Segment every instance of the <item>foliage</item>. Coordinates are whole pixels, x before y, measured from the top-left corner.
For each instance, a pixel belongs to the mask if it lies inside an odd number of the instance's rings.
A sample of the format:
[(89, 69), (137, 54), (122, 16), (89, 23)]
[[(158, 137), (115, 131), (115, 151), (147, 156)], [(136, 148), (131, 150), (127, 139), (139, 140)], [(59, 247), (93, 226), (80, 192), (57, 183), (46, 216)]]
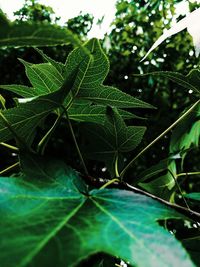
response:
[[(141, 266), (155, 266), (155, 258), (157, 265), (168, 265), (170, 257), (171, 267), (177, 264), (188, 267), (193, 265), (183, 249), (178, 242), (156, 223), (157, 219), (178, 218), (182, 216), (148, 197), (122, 190), (112, 189), (93, 190), (88, 192), (86, 186), (75, 172), (59, 163), (50, 162), (51, 168), (46, 168), (44, 178), (34, 175), (30, 184), (27, 177), (10, 178), (2, 178), (0, 182), (1, 190), (7, 194), (1, 194), (1, 199), (3, 203), (0, 207), (3, 220), (1, 220), (1, 229), (8, 229), (0, 234), (4, 241), (1, 245), (1, 261), (2, 267), (25, 266), (30, 263), (37, 266), (75, 266), (80, 260), (100, 251), (119, 256), (133, 264)], [(45, 253), (52, 253), (53, 257), (45, 257)], [(6, 255), (7, 250), (12, 255), (12, 259)], [(154, 234), (159, 235), (159, 239), (154, 239)]]
[[(6, 44), (4, 28), (0, 37), (4, 45), (30, 46), (51, 45), (69, 42), (77, 46), (64, 58), (63, 62), (59, 62), (37, 48), (35, 52), (42, 57), (45, 63), (32, 63), (20, 58), (30, 84), (1, 84), (2, 91), (12, 93), (11, 108), (3, 98), (1, 98), (0, 122), (0, 141), (2, 146), (14, 151), (17, 155), (15, 164), (1, 171), (1, 175), (10, 170), (12, 177), (0, 177), (1, 241), (0, 246), (1, 250), (0, 257), (2, 267), (27, 266), (75, 266), (83, 264), (88, 257), (100, 252), (112, 255), (115, 264), (118, 259), (122, 259), (132, 266), (198, 266), (198, 255), (192, 250), (198, 248), (198, 229), (195, 228), (200, 217), (196, 203), (199, 198), (198, 190), (188, 189), (179, 184), (180, 177), (194, 176), (199, 175), (199, 170), (185, 173), (183, 167), (191, 150), (197, 150), (199, 142), (199, 88), (198, 83), (200, 76), (198, 69), (193, 69), (186, 77), (176, 72), (150, 73), (154, 80), (160, 74), (195, 92), (193, 101), (186, 100), (180, 117), (142, 150), (137, 151), (146, 129), (144, 118), (139, 116), (138, 110), (146, 111), (142, 115), (155, 109), (153, 105), (134, 97), (130, 93), (124, 92), (112, 85), (108, 85), (109, 61), (98, 40), (94, 38), (82, 44), (70, 31), (69, 38), (62, 38), (61, 43), (46, 39), (42, 42), (39, 34), (37, 41), (27, 37), (36, 24), (23, 23), (10, 25), (3, 15), (2, 20), (7, 28), (12, 27), (12, 34), (20, 40), (15, 42), (11, 34)], [(135, 187), (126, 183), (127, 170), (149, 149), (174, 128), (169, 149), (169, 155), (159, 163), (137, 176), (133, 171), (131, 177)], [(46, 25), (52, 34), (56, 31), (64, 33), (62, 28), (53, 25), (37, 24), (41, 31)], [(136, 9), (137, 5), (121, 1), (118, 8), (128, 13), (127, 8)], [(101, 178), (100, 166), (109, 170), (106, 178)], [(15, 28), (20, 26), (28, 29), (21, 36)], [(150, 5), (152, 11), (161, 4), (165, 7), (164, 1), (158, 1), (158, 6)], [(63, 157), (62, 151), (66, 145), (70, 153)], [(93, 177), (92, 168), (98, 168), (97, 176)], [(104, 256), (105, 264), (110, 263), (110, 257)], [(192, 232), (187, 233), (185, 225), (189, 225)], [(141, 16), (147, 11), (141, 8)], [(95, 264), (100, 265), (98, 255)], [(12, 172), (18, 165), (18, 172)], [(186, 199), (190, 199), (191, 209)], [(135, 157), (130, 157), (132, 150)], [(121, 65), (119, 61), (115, 68)], [(143, 79), (137, 76), (138, 81)], [(144, 5), (143, 0), (139, 4)]]
[(55, 13), (51, 7), (38, 3), (38, 1), (36, 0), (25, 0), (25, 2), (22, 8), (15, 12), (14, 11), (14, 15), (18, 18), (15, 19), (18, 21), (29, 21), (36, 22), (38, 21), (52, 23), (57, 23), (57, 20), (58, 22), (60, 18), (59, 17), (55, 17)]
[(67, 28), (72, 31), (72, 32), (77, 34), (82, 38), (86, 38), (87, 34), (91, 29), (93, 24), (94, 17), (92, 15), (88, 14), (82, 14), (82, 12), (79, 12), (81, 13), (77, 16), (73, 18), (68, 20), (66, 23)]
[(1, 28), (0, 37), (0, 46), (38, 46), (53, 45), (66, 44), (67, 42), (74, 43), (78, 42), (78, 41), (70, 31), (64, 28), (60, 27), (56, 25), (43, 24), (23, 22), (17, 23), (10, 23), (1, 10), (0, 15)]

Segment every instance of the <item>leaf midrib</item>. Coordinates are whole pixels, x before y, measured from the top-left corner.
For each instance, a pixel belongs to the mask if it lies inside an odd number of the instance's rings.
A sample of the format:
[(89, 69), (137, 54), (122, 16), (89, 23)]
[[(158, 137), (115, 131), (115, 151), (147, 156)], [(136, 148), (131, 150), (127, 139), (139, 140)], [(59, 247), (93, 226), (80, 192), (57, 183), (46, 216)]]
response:
[(85, 197), (78, 206), (74, 209), (64, 218), (63, 219), (58, 225), (54, 228), (53, 229), (31, 252), (24, 258), (18, 266), (18, 267), (22, 267), (27, 265), (37, 253), (42, 250), (45, 245), (61, 230), (70, 219), (72, 217), (78, 212), (85, 202)]
[[(51, 112), (53, 110), (52, 108), (47, 110), (46, 110), (42, 112), (35, 114), (27, 118), (21, 120), (15, 123), (12, 123), (12, 126), (16, 126), (22, 123), (41, 116), (44, 114)], [(8, 129), (8, 127), (5, 127), (0, 129), (0, 133)], [(11, 114), (7, 114), (7, 116), (11, 116)], [(53, 103), (55, 102), (52, 101), (48, 101)], [(56, 108), (57, 107), (53, 108), (56, 109)], [(55, 103), (56, 105), (56, 102)]]
[(139, 239), (131, 232), (127, 229), (126, 228), (121, 222), (108, 211), (101, 206), (98, 202), (94, 200), (94, 197), (89, 199), (91, 199), (91, 200), (97, 208), (100, 208), (98, 209), (109, 217), (111, 218), (111, 220), (115, 222), (128, 236), (135, 240), (138, 245), (140, 245), (144, 252), (145, 251), (149, 253), (151, 254), (149, 255), (153, 255), (151, 250), (148, 246), (147, 248), (144, 243)]

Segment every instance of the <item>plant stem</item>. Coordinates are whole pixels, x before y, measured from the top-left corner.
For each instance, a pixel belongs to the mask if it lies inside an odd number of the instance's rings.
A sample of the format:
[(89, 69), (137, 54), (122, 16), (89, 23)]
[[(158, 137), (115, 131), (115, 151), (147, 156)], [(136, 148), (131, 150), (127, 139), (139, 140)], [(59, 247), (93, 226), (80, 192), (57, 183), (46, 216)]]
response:
[(1, 145), (15, 151), (16, 151), (20, 150), (16, 147), (6, 143), (2, 142), (0, 142), (0, 146)]
[(80, 159), (86, 175), (89, 175), (89, 173), (87, 169), (86, 165), (82, 156), (78, 143), (76, 139), (74, 131), (70, 120), (67, 112), (64, 106), (63, 105), (64, 112), (66, 116), (70, 130), (72, 137), (78, 153)]
[(117, 178), (113, 178), (115, 179), (110, 180), (102, 186), (101, 185), (100, 189), (103, 189), (112, 184), (116, 182), (120, 182), (121, 181)]
[(20, 162), (18, 162), (14, 164), (1, 171), (0, 170), (0, 175), (4, 174), (6, 172), (11, 170), (20, 164), (18, 163)]
[(22, 137), (19, 137), (15, 130), (14, 128), (13, 130), (13, 127), (7, 119), (2, 113), (0, 110), (0, 116), (4, 124), (10, 131), (13, 135), (16, 140), (16, 142), (18, 142), (23, 148), (27, 148), (27, 146), (25, 142), (20, 138)]
[(165, 135), (181, 121), (189, 114), (190, 114), (195, 107), (200, 103), (200, 100), (198, 100), (180, 117), (172, 124), (163, 132), (149, 144), (134, 157), (124, 168), (121, 172), (120, 175), (121, 179), (122, 179), (125, 173), (129, 168), (135, 161), (137, 159), (143, 154), (152, 146)]
[(185, 204), (188, 209), (189, 211), (190, 209), (190, 208), (183, 194), (178, 182), (172, 171), (169, 169), (168, 170), (172, 177), (178, 189)]
[(64, 112), (64, 110), (56, 119), (53, 125), (52, 126), (44, 136), (38, 144), (37, 149), (38, 152), (41, 151), (41, 153), (43, 156), (46, 145), (52, 134), (55, 129), (60, 121)]
[[(161, 198), (150, 193), (139, 188), (133, 186), (125, 182), (119, 181), (119, 179), (109, 184), (114, 188), (132, 191), (133, 192), (135, 193), (144, 195), (160, 202), (172, 208), (190, 218), (194, 220), (195, 221), (199, 221), (200, 219), (200, 213), (182, 206), (169, 202)], [(89, 181), (89, 184), (98, 188), (101, 188), (106, 184), (112, 180), (97, 178), (89, 176), (82, 176), (82, 178), (88, 183)]]
[(115, 174), (116, 178), (119, 178), (120, 177), (118, 169), (118, 153), (117, 153), (115, 161)]
[(187, 172), (189, 173), (185, 172), (187, 173), (180, 173), (175, 176), (177, 177), (186, 176), (199, 175), (200, 175), (200, 172)]

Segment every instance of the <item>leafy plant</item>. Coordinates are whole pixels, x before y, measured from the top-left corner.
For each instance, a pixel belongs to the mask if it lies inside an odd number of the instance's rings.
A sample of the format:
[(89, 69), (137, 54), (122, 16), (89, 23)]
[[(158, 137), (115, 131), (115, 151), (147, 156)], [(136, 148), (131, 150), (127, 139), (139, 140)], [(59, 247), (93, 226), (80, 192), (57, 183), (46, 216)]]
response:
[[(19, 59), (24, 66), (31, 86), (13, 84), (0, 86), (4, 90), (14, 93), (14, 107), (6, 109), (6, 103), (2, 100), (3, 108), (0, 112), (0, 139), (1, 145), (15, 151), (18, 155), (18, 161), (0, 173), (3, 174), (19, 165), (19, 173), (12, 173), (12, 177), (1, 177), (0, 182), (1, 239), (0, 246), (0, 259), (2, 267), (27, 266), (76, 266), (91, 255), (102, 252), (124, 260), (133, 266), (195, 266), (196, 259), (190, 251), (191, 245), (184, 246), (175, 236), (169, 233), (168, 222), (174, 221), (189, 224), (195, 223), (200, 218), (200, 214), (182, 203), (175, 204), (178, 193), (186, 201), (177, 179), (184, 173), (176, 173), (179, 169), (175, 160), (176, 153), (186, 152), (193, 144), (198, 145), (199, 134), (190, 143), (184, 129), (185, 122), (190, 115), (195, 120), (194, 112), (199, 110), (199, 99), (188, 108), (175, 122), (137, 154), (131, 159), (127, 158), (126, 153), (135, 150), (141, 142), (146, 129), (142, 118), (125, 109), (153, 109), (153, 106), (130, 95), (112, 86), (104, 85), (109, 69), (109, 61), (97, 39), (92, 39), (82, 45), (70, 32), (70, 40), (78, 46), (68, 56), (65, 63), (58, 62), (48, 56), (41, 50), (35, 49), (44, 59), (44, 63), (35, 64)], [(141, 155), (173, 128), (171, 151), (169, 158), (135, 179), (136, 188), (125, 182), (126, 172)], [(59, 28), (58, 32), (63, 36), (53, 42), (38, 35), (36, 40), (29, 36), (35, 25), (21, 24), (21, 30), (24, 25), (27, 29), (20, 37), (15, 25), (9, 26), (4, 17), (3, 19), (8, 30), (12, 28), (12, 33), (6, 41), (7, 33), (3, 30), (0, 39), (1, 45), (50, 45), (67, 42), (66, 31)], [(67, 142), (77, 153), (76, 171), (66, 165), (68, 158), (57, 159), (48, 155), (47, 150), (59, 127), (67, 131), (74, 143)], [(102, 162), (109, 169), (108, 178), (93, 177), (88, 169), (86, 157)], [(52, 125), (47, 131), (45, 126), (51, 117), (55, 118)], [(167, 197), (162, 196), (161, 185), (168, 189)], [(129, 118), (137, 118), (137, 125), (130, 125)], [(177, 138), (181, 140), (174, 151), (173, 143)], [(173, 182), (169, 187), (165, 180), (170, 178)], [(166, 168), (168, 172), (164, 179), (161, 174)], [(56, 29), (48, 25), (52, 35)], [(192, 124), (188, 135), (195, 131)], [(43, 35), (43, 25), (38, 25)], [(152, 183), (156, 186), (156, 190), (152, 190)], [(154, 180), (155, 173), (160, 181)], [(198, 80), (200, 72), (195, 72)], [(196, 87), (190, 79), (189, 84)], [(15, 144), (6, 143), (15, 140)]]

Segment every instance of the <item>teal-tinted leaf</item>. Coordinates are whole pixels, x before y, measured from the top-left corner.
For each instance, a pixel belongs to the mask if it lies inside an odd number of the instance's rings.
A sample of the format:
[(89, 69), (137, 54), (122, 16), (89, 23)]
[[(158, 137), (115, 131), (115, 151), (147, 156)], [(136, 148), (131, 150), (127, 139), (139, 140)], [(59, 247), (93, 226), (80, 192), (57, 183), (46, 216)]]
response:
[(200, 105), (198, 105), (193, 111), (176, 126), (172, 133), (170, 144), (170, 151), (171, 153), (175, 153), (186, 150), (192, 147), (198, 147), (199, 143), (200, 135), (200, 122), (199, 118), (200, 114)]
[(183, 246), (187, 249), (187, 251), (189, 254), (191, 258), (194, 262), (197, 265), (195, 266), (199, 266), (200, 258), (200, 237), (199, 235), (195, 235), (195, 236), (190, 237), (192, 238), (187, 238), (183, 240), (182, 241)]
[(104, 125), (86, 124), (83, 128), (84, 133), (86, 134), (88, 139), (89, 145), (87, 148), (87, 156), (90, 158), (99, 160), (105, 162), (111, 166), (113, 165), (116, 159), (121, 153), (130, 151), (136, 148), (141, 141), (146, 128), (141, 126), (129, 126), (127, 127), (122, 118), (117, 110), (112, 110), (110, 107), (107, 113), (108, 119), (104, 121)]
[(185, 194), (184, 196), (190, 199), (200, 201), (200, 193), (198, 192), (192, 192), (194, 193)]
[(8, 21), (0, 9), (0, 22), (1, 20), (0, 29), (0, 46), (39, 46), (60, 45), (69, 43), (76, 44), (80, 44), (79, 40), (68, 30), (64, 27), (60, 27), (60, 26), (42, 23), (24, 22), (17, 23)]
[(80, 183), (80, 178), (71, 170), (65, 167), (61, 169), (58, 165), (51, 164), (51, 179), (33, 179), (31, 184), (22, 178), (0, 178), (0, 210), (1, 214), (0, 227), (1, 236), (0, 249), (0, 257), (1, 267), (23, 267), (31, 265), (39, 267), (50, 266), (75, 266), (84, 258), (98, 252), (103, 252), (116, 256), (130, 262), (130, 264), (142, 267), (169, 266), (177, 266), (190, 267), (194, 266), (187, 254), (179, 242), (159, 225), (157, 221), (172, 218), (181, 218), (180, 214), (150, 198), (143, 195), (123, 190), (108, 189), (91, 191), (89, 197), (80, 193), (76, 185)]
[(34, 88), (22, 85), (18, 85), (15, 84), (11, 85), (0, 85), (0, 88), (5, 90), (10, 91), (17, 94), (18, 95), (19, 95), (26, 98), (33, 97), (37, 96), (36, 91), (35, 92)]
[(156, 76), (154, 75), (165, 77), (175, 82), (181, 86), (186, 88), (187, 90), (191, 90), (190, 89), (199, 94), (200, 92), (200, 73), (199, 69), (194, 69), (190, 71), (188, 75), (185, 76), (180, 73), (176, 72), (168, 71), (164, 71), (154, 72), (146, 74), (144, 75), (151, 75)]

